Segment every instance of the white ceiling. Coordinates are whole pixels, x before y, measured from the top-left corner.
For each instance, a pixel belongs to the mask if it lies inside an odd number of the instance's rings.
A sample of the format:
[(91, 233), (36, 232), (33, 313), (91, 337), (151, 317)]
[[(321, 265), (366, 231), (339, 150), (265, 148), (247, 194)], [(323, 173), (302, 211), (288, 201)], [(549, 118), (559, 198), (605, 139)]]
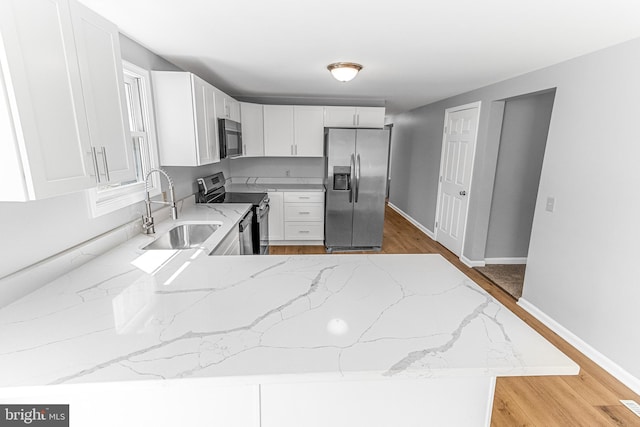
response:
[[(184, 69), (196, 73), (232, 96), (267, 103), (296, 102), (300, 103), (386, 105), (388, 113), (397, 113), (569, 59), (640, 36), (640, 0), (439, 0), (396, 0), (383, 2), (375, 0), (80, 0), (86, 5), (118, 25), (121, 32)], [(362, 63), (365, 69), (351, 83), (335, 82), (325, 66), (338, 60)]]

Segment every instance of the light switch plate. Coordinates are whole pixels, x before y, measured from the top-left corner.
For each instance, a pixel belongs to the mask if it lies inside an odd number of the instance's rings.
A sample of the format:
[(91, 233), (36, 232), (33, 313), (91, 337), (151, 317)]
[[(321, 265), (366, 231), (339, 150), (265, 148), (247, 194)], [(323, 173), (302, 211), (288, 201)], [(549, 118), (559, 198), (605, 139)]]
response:
[(554, 210), (555, 202), (555, 198), (550, 196), (548, 198), (547, 196), (546, 206), (545, 210), (548, 212), (553, 212)]

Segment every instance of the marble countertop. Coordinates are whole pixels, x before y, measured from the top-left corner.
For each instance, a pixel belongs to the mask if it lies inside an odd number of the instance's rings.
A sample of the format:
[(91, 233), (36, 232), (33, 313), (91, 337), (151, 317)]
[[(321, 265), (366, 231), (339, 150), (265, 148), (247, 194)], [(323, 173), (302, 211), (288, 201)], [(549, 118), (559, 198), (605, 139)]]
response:
[[(54, 384), (91, 383), (182, 378), (204, 378), (224, 384), (246, 384), (367, 379), (421, 378), (466, 376), (577, 375), (578, 366), (439, 255), (205, 256), (210, 247), (185, 251), (169, 256), (163, 251), (141, 252), (149, 237), (141, 235), (0, 310), (0, 387)], [(183, 212), (181, 220), (226, 219), (230, 222), (241, 217), (245, 205), (196, 205)], [(158, 234), (172, 226), (172, 220), (158, 225)]]

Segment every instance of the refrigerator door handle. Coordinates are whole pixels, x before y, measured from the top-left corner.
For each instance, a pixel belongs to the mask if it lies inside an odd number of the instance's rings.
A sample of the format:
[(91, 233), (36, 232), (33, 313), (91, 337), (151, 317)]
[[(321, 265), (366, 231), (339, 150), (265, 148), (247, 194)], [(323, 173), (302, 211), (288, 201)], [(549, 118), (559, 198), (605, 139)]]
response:
[[(355, 165), (354, 154), (351, 154), (350, 159), (350, 177), (355, 175)], [(353, 199), (354, 189), (354, 185), (355, 180), (351, 180), (352, 182), (350, 186), (349, 184), (349, 203), (352, 203)]]
[(359, 194), (360, 180), (360, 156), (361, 155), (357, 154), (356, 166), (355, 171), (356, 178), (355, 199), (355, 203), (358, 203)]

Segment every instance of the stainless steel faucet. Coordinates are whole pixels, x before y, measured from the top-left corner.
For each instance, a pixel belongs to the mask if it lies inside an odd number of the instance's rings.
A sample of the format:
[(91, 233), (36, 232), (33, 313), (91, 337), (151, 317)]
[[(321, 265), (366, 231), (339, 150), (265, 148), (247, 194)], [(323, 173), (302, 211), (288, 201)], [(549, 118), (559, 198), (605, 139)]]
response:
[[(147, 234), (154, 234), (155, 230), (154, 219), (151, 210), (151, 203), (157, 203), (171, 206), (171, 213), (174, 220), (178, 219), (177, 209), (175, 199), (174, 185), (171, 178), (164, 170), (158, 169), (152, 169), (146, 174), (145, 181), (145, 190), (146, 194), (145, 198), (146, 208), (146, 216), (142, 216), (142, 225), (143, 231)], [(149, 176), (155, 172), (165, 176), (169, 184), (170, 202), (162, 201), (152, 201), (149, 191)]]

